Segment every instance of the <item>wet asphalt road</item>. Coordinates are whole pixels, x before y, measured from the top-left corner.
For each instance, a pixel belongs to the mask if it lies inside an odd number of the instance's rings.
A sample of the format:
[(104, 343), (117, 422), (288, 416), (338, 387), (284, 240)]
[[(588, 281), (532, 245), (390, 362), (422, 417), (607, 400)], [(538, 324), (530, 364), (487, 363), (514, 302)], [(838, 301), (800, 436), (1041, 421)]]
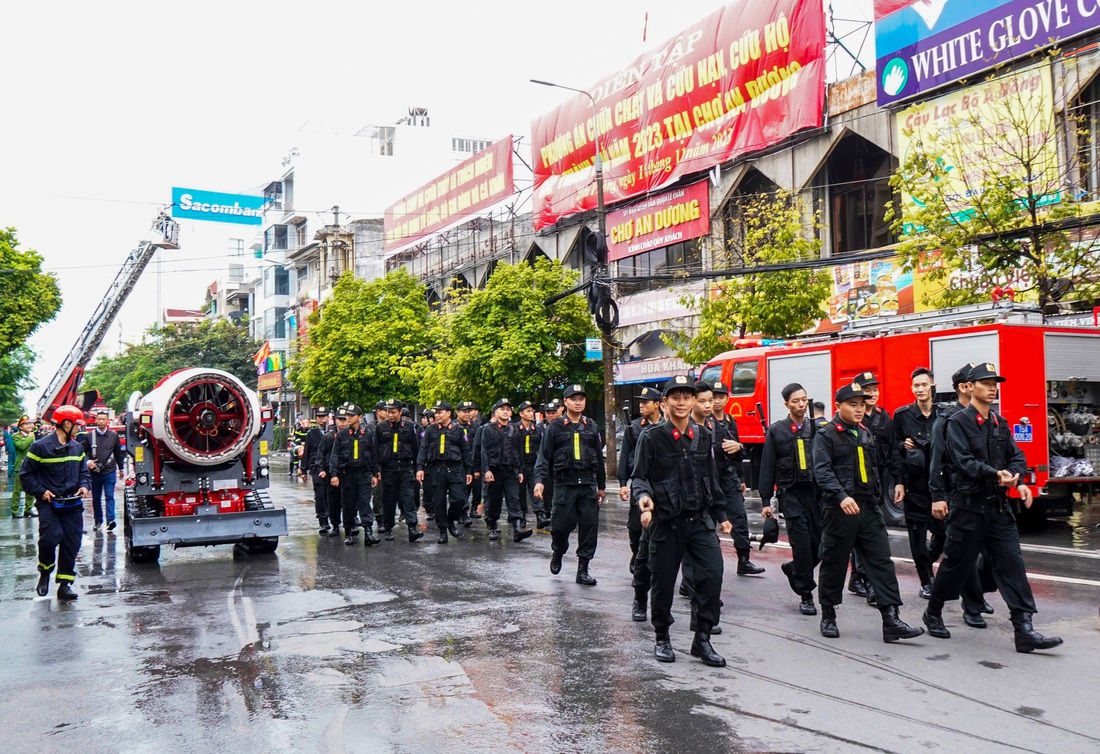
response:
[[(548, 572), (549, 536), (542, 532), (523, 544), (489, 542), (479, 521), (462, 541), (440, 547), (431, 536), (412, 546), (401, 538), (370, 549), (316, 536), (310, 489), (278, 475), (272, 498), (288, 508), (292, 533), (273, 556), (235, 557), (231, 547), (163, 551), (159, 567), (126, 565), (120, 536), (87, 533), (78, 564), (80, 601), (67, 605), (34, 597), (35, 521), (0, 519), (0, 752), (21, 752), (696, 752), (1004, 751), (1087, 752), (1100, 750), (1100, 719), (1094, 710), (1100, 689), (1100, 572), (1089, 510), (1076, 521), (1027, 538), (1026, 556), (1040, 608), (1037, 627), (1067, 639), (1063, 648), (1040, 655), (1016, 655), (1003, 601), (991, 595), (996, 612), (985, 632), (964, 627), (957, 606), (945, 613), (954, 638), (883, 644), (876, 610), (855, 601), (839, 610), (840, 640), (821, 639), (816, 618), (802, 617), (778, 569), (789, 551), (771, 546), (754, 558), (768, 573), (756, 578), (735, 577), (732, 547), (727, 550), (723, 634), (713, 641), (730, 663), (726, 669), (709, 669), (688, 655), (687, 600), (677, 599), (673, 641), (679, 660), (666, 666), (652, 660), (652, 628), (631, 622), (624, 506), (606, 505), (592, 589), (573, 584), (574, 559), (568, 557), (559, 578)], [(908, 621), (919, 622), (918, 584), (910, 564), (898, 563)], [(895, 531), (895, 554), (905, 556), (906, 540)], [(1059, 549), (1059, 543), (1079, 545), (1076, 555)]]

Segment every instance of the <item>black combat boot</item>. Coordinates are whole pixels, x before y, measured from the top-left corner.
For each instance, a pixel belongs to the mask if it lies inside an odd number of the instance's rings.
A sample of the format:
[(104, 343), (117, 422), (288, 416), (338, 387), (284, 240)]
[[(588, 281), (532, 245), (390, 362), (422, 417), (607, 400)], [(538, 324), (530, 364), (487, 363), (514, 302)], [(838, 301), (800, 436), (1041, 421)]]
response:
[(515, 520), (512, 522), (513, 526), (513, 538), (515, 542), (520, 542), (532, 536), (534, 532), (532, 530), (525, 528), (525, 526), (520, 520)]
[(562, 566), (562, 553), (554, 550), (551, 557), (550, 564), (550, 572), (555, 575), (559, 574)]
[(826, 638), (839, 638), (839, 631), (837, 626), (835, 606), (822, 604), (821, 609), (822, 617), (820, 623), (820, 631), (822, 636)]
[[(61, 582), (57, 590), (57, 599), (65, 601), (73, 601), (78, 599), (78, 596), (68, 582)], [(1061, 643), (1060, 638), (1057, 642)]]
[(488, 529), (488, 537), (489, 541), (498, 541), (500, 538), (500, 533), (497, 527), (496, 522), (486, 522)]
[(586, 558), (578, 558), (578, 568), (576, 578), (576, 583), (587, 586), (595, 586), (598, 581), (589, 574), (588, 569), (589, 560)]
[(45, 597), (48, 596), (49, 591), (50, 571), (40, 571), (40, 573), (36, 589), (36, 594), (41, 597)]
[(339, 525), (335, 525), (328, 531), (327, 536), (330, 538), (339, 537), (340, 529)]
[(883, 641), (887, 643), (895, 642), (900, 639), (912, 639), (924, 634), (924, 629), (910, 626), (900, 619), (898, 606), (880, 606), (880, 610), (882, 617)]
[(799, 606), (799, 610), (802, 615), (812, 616), (817, 615), (817, 610), (813, 600), (813, 595), (809, 593), (801, 595), (801, 601)]
[(448, 544), (448, 529), (441, 526), (439, 529), (439, 536), (437, 542), (440, 544)]
[(969, 627), (979, 629), (983, 629), (987, 628), (987, 623), (980, 612), (976, 613), (969, 612), (964, 610), (963, 617), (964, 623)]
[(357, 541), (358, 529), (353, 528), (346, 530), (346, 535), (344, 540), (344, 544), (350, 546), (355, 545)]
[(712, 667), (725, 667), (726, 663), (725, 659), (714, 650), (711, 644), (710, 639), (711, 632), (707, 627), (705, 622), (700, 622), (700, 629), (695, 632), (694, 639), (690, 651), (691, 655), (700, 659), (705, 664)]
[(1063, 644), (1063, 638), (1055, 636), (1047, 637), (1035, 631), (1032, 624), (1032, 617), (1030, 613), (1023, 612), (1014, 614), (1010, 617), (1014, 627), (1015, 648), (1018, 653), (1029, 653), (1035, 650), (1043, 650), (1053, 648)]
[(852, 573), (849, 578), (847, 589), (850, 592), (858, 596), (865, 598), (868, 596), (868, 589), (869, 585), (856, 573)]
[(385, 541), (394, 541), (394, 537), (392, 529), (385, 529), (384, 532), (384, 537), (383, 537)]
[(659, 662), (668, 663), (674, 662), (676, 658), (675, 653), (671, 645), (669, 634), (666, 630), (665, 632), (657, 634), (655, 644), (654, 655)]
[(548, 516), (546, 516), (541, 512), (536, 512), (536, 528), (544, 530), (549, 529), (551, 520)]
[(364, 527), (364, 545), (367, 547), (380, 544), (381, 541), (375, 536), (372, 525), (368, 525)]
[(647, 620), (647, 614), (648, 592), (644, 590), (636, 590), (634, 599), (632, 605), (632, 610), (631, 617), (634, 622), (643, 622)]
[(424, 534), (415, 523), (408, 524), (408, 535), (410, 543), (416, 542), (424, 536)]
[(863, 581), (866, 588), (866, 598), (867, 604), (878, 607), (877, 599), (877, 595), (873, 587), (870, 582), (865, 579)]
[(460, 536), (459, 531), (455, 522), (450, 522), (447, 529), (451, 537), (458, 539)]
[(318, 533), (323, 536), (328, 534), (331, 529), (326, 519), (319, 519), (318, 526)]
[(765, 568), (757, 566), (751, 562), (748, 552), (739, 552), (738, 556), (737, 575), (757, 575), (765, 572)]
[(942, 617), (942, 611), (943, 603), (936, 600), (930, 600), (929, 604), (922, 617), (922, 620), (927, 628), (930, 636), (945, 639), (950, 638), (950, 633), (944, 624)]

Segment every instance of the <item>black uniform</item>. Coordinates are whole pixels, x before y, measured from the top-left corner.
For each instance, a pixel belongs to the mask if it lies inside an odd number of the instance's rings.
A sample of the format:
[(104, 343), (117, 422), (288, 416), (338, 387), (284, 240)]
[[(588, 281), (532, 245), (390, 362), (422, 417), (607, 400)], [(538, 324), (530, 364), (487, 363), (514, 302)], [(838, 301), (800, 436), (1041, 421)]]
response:
[(521, 465), (524, 478), (520, 486), (520, 504), (523, 514), (527, 515), (529, 509), (533, 511), (540, 522), (548, 517), (545, 512), (546, 508), (543, 501), (534, 497), (533, 492), (535, 483), (534, 478), (534, 469), (542, 439), (543, 431), (539, 425), (533, 422), (529, 428), (524, 427), (522, 421), (516, 424), (520, 434)]
[(943, 561), (933, 582), (932, 603), (942, 605), (943, 601), (958, 599), (960, 591), (984, 546), (989, 557), (997, 585), (1013, 616), (1037, 612), (1021, 553), (1017, 526), (1004, 489), (997, 484), (997, 470), (1003, 469), (1022, 474), (1026, 472), (1026, 460), (1013, 439), (1007, 421), (992, 410), (984, 419), (973, 405), (954, 413), (945, 423), (947, 458), (956, 470), (955, 485), (948, 489), (949, 521)]
[[(819, 581), (819, 599), (822, 606), (833, 607), (842, 604), (844, 580), (853, 546), (860, 548), (868, 580), (875, 590), (879, 608), (895, 607), (902, 604), (881, 506), (881, 490), (876, 461), (878, 457), (872, 433), (862, 425), (848, 425), (835, 415), (829, 425), (816, 434), (812, 448), (814, 478), (820, 489), (823, 507)], [(853, 498), (859, 506), (859, 513), (850, 516), (841, 510), (840, 504), (847, 497)]]
[(720, 618), (720, 595), (724, 568), (720, 545), (715, 532), (715, 525), (726, 520), (726, 502), (719, 487), (711, 433), (700, 425), (689, 423), (687, 432), (681, 433), (668, 421), (647, 428), (640, 437), (631, 479), (633, 493), (639, 498), (646, 496), (654, 501), (653, 518), (648, 530), (648, 561), (651, 574), (652, 614), (651, 621), (659, 638), (666, 637), (674, 620), (671, 611), (677, 575), (684, 560), (690, 561), (694, 582), (692, 599), (699, 630), (708, 633)]
[(816, 430), (815, 422), (806, 416), (800, 426), (789, 417), (776, 422), (768, 428), (762, 453), (758, 486), (763, 507), (770, 506), (773, 493), (777, 494), (792, 552), (792, 561), (782, 567), (792, 590), (806, 600), (816, 587), (813, 571), (818, 564), (821, 541), (821, 511), (817, 488), (813, 475), (812, 443)]
[(307, 468), (304, 461), (304, 450), (303, 455), (299, 456), (299, 449), (304, 446), (309, 430), (298, 426), (293, 431), (292, 435), (294, 447), (291, 452), (291, 459), (289, 473), (292, 475), (297, 471), (302, 474)]
[(336, 433), (329, 463), (329, 474), (339, 479), (343, 521), (346, 535), (352, 537), (356, 512), (363, 526), (370, 532), (373, 526), (372, 491), (372, 479), (378, 472), (378, 452), (375, 432), (364, 427), (353, 429), (349, 427)]
[(55, 554), (57, 570), (55, 579), (58, 583), (75, 581), (75, 561), (81, 545), (83, 533), (83, 503), (79, 500), (70, 503), (57, 501), (49, 502), (42, 499), (48, 490), (57, 498), (72, 496), (81, 488), (90, 489), (91, 477), (83, 447), (75, 438), (63, 445), (54, 433), (35, 441), (30, 447), (18, 472), (22, 488), (35, 499), (39, 515), (38, 568), (40, 574), (49, 574), (55, 568)]
[(553, 480), (553, 494), (551, 518), (552, 550), (559, 556), (568, 552), (570, 532), (578, 530), (577, 556), (585, 564), (594, 557), (598, 538), (599, 505), (597, 491), (605, 490), (606, 476), (602, 454), (603, 441), (601, 432), (592, 419), (582, 416), (579, 422), (571, 422), (567, 415), (555, 419), (547, 425), (535, 467), (535, 481), (547, 485), (547, 480)]
[[(939, 412), (934, 404), (929, 415), (925, 416), (916, 402), (899, 408), (894, 415), (894, 447), (901, 460), (899, 483), (905, 486), (904, 511), (911, 552), (916, 570), (922, 586), (930, 585), (933, 574), (933, 565), (942, 554), (946, 533), (946, 523), (931, 516), (932, 497), (929, 487), (929, 470), (931, 462), (932, 431)], [(907, 450), (903, 445), (908, 438), (916, 447)]]
[(502, 502), (506, 505), (509, 523), (516, 528), (524, 517), (519, 502), (520, 491), (519, 476), (522, 472), (521, 461), (521, 433), (516, 424), (508, 423), (501, 425), (494, 421), (482, 426), (479, 431), (477, 446), (480, 451), (478, 458), (478, 470), (484, 479), (486, 472), (492, 472), (494, 479), (484, 485), (486, 506), (484, 516), (487, 525), (490, 530), (497, 528), (497, 522), (501, 516)]
[(386, 420), (375, 424), (381, 472), (383, 521), (383, 529), (389, 533), (395, 525), (396, 511), (400, 508), (409, 527), (415, 527), (418, 520), (418, 513), (414, 487), (416, 459), (419, 451), (419, 430), (412, 421), (403, 417), (396, 423)]
[(332, 472), (329, 466), (333, 447), (335, 443), (337, 429), (334, 425), (324, 431), (318, 457), (315, 462), (319, 469), (325, 472), (326, 501), (328, 521), (332, 528), (329, 536), (337, 536), (342, 519), (342, 505), (340, 488), (331, 485)]
[(320, 427), (312, 427), (306, 435), (303, 443), (304, 451), (301, 460), (302, 468), (309, 472), (313, 484), (315, 508), (315, 514), (322, 529), (330, 525), (328, 498), (330, 485), (327, 473), (327, 460), (324, 455), (325, 433)]
[(715, 462), (718, 473), (718, 478), (727, 506), (727, 517), (733, 527), (731, 535), (740, 561), (748, 560), (751, 548), (749, 537), (748, 520), (739, 468), (742, 452), (731, 454), (723, 450), (722, 443), (727, 440), (740, 441), (735, 420), (727, 414), (723, 414), (724, 419), (719, 420), (710, 415), (706, 420), (706, 426), (713, 434)]
[[(892, 499), (894, 487), (901, 474), (901, 464), (900, 457), (894, 448), (894, 436), (893, 421), (888, 412), (880, 406), (869, 407), (862, 425), (872, 433), (875, 443), (875, 462), (879, 477), (880, 494), (888, 494)], [(863, 582), (865, 588), (870, 594), (874, 594), (863, 565), (861, 549), (858, 543), (853, 548), (851, 556), (851, 568), (853, 577), (858, 575)], [(850, 590), (862, 594), (858, 589), (850, 586)], [(873, 597), (868, 597), (868, 601), (872, 601)]]
[(453, 422), (442, 427), (437, 423), (430, 424), (422, 436), (417, 462), (417, 470), (425, 472), (425, 491), (432, 501), (435, 520), (442, 536), (449, 530), (453, 531), (454, 526), (462, 517), (466, 499), (466, 476), (472, 474), (473, 467), (472, 442), (463, 426)]
[(480, 470), (476, 468), (479, 464), (481, 453), (479, 438), (480, 431), (484, 426), (478, 418), (466, 424), (459, 422), (460, 426), (465, 430), (470, 444), (473, 461), (474, 473), (467, 488), (467, 497), (461, 521), (466, 527), (471, 525), (471, 519), (480, 515), (477, 510), (482, 501), (482, 480), (480, 474)]

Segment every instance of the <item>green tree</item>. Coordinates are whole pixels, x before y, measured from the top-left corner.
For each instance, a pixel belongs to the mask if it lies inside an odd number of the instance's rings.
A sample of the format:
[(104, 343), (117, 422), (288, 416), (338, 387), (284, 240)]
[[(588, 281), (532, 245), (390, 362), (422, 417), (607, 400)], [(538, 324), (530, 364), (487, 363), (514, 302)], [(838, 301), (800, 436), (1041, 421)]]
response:
[[(902, 130), (910, 145), (890, 183), (900, 195), (899, 206), (886, 214), (900, 240), (899, 249), (906, 268), (932, 268), (929, 277), (943, 289), (927, 304), (949, 306), (988, 301), (995, 287), (1012, 288), (1017, 297), (1047, 305), (1072, 293), (1083, 298), (1096, 291), (1100, 246), (1095, 228), (1082, 228), (1082, 220), (1096, 207), (1073, 201), (1075, 178), (1081, 167), (1076, 149), (1067, 157), (1058, 155), (1061, 138), (1056, 123), (1049, 65), (1043, 64), (1010, 74), (995, 74), (969, 92), (958, 109), (928, 106), (912, 108), (899, 116), (909, 126)], [(1092, 136), (1078, 126), (1073, 112), (1087, 112), (1085, 107), (1067, 111), (1069, 136), (1086, 147)]]
[(36, 251), (19, 249), (15, 228), (0, 229), (0, 357), (8, 355), (24, 344), (40, 325), (52, 319), (60, 308), (61, 301), (58, 283), (53, 275), (41, 272), (42, 258)]
[(124, 410), (129, 397), (134, 391), (149, 392), (161, 378), (176, 370), (195, 367), (206, 367), (224, 370), (234, 375), (250, 388), (255, 389), (257, 380), (252, 357), (261, 345), (249, 336), (247, 327), (221, 320), (150, 327), (143, 342), (129, 345), (125, 351), (113, 357), (101, 357), (85, 375), (84, 388), (98, 390), (106, 404), (118, 411)]
[(34, 387), (34, 382), (31, 378), (32, 369), (36, 356), (32, 350), (25, 346), (21, 346), (0, 358), (0, 425), (10, 425), (26, 412), (20, 392)]
[(533, 264), (498, 264), (482, 290), (451, 292), (449, 312), (438, 315), (435, 327), (437, 346), (432, 358), (426, 361), (420, 387), (421, 400), (428, 405), (438, 399), (476, 401), (485, 409), (502, 396), (515, 401), (534, 399), (569, 382), (580, 381), (588, 386), (590, 406), (602, 396), (602, 374), (599, 362), (585, 362), (584, 339), (597, 336), (584, 297), (576, 293), (548, 307), (542, 302), (575, 286), (579, 274), (545, 258)]
[(808, 214), (802, 201), (796, 196), (781, 190), (773, 193), (748, 195), (738, 201), (738, 227), (717, 254), (717, 269), (738, 270), (737, 274), (717, 285), (717, 295), (684, 298), (682, 302), (700, 310), (698, 330), (691, 337), (681, 334), (663, 336), (679, 357), (692, 364), (700, 364), (730, 347), (737, 338), (750, 334), (771, 338), (786, 338), (802, 332), (823, 315), (823, 304), (829, 295), (830, 285), (826, 271), (819, 269), (793, 269), (764, 272), (751, 272), (755, 268), (818, 260), (821, 250), (818, 219)]
[(429, 327), (430, 310), (427, 302), (426, 287), (402, 267), (379, 279), (367, 283), (347, 271), (338, 281), (331, 296), (311, 315), (307, 342), (301, 343), (289, 365), (291, 381), (314, 403), (336, 404), (345, 401), (367, 404), (391, 397), (410, 402), (418, 397), (415, 363), (431, 346)]

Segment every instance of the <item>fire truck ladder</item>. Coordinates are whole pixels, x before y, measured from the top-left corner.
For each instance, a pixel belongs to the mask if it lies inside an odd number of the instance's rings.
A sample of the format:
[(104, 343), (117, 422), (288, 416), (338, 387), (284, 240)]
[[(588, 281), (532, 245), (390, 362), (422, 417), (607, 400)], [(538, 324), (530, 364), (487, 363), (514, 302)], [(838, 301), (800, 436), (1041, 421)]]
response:
[(1007, 302), (976, 304), (902, 315), (884, 316), (849, 322), (839, 334), (857, 333), (866, 334), (914, 331), (947, 326), (965, 326), (991, 322), (1021, 324), (1043, 324), (1043, 316), (1039, 307)]
[(79, 384), (85, 368), (99, 347), (123, 305), (158, 248), (178, 249), (178, 224), (163, 212), (153, 223), (152, 240), (143, 240), (128, 256), (88, 322), (38, 402), (37, 409), (39, 418), (48, 418), (48, 413), (58, 406), (75, 401)]

